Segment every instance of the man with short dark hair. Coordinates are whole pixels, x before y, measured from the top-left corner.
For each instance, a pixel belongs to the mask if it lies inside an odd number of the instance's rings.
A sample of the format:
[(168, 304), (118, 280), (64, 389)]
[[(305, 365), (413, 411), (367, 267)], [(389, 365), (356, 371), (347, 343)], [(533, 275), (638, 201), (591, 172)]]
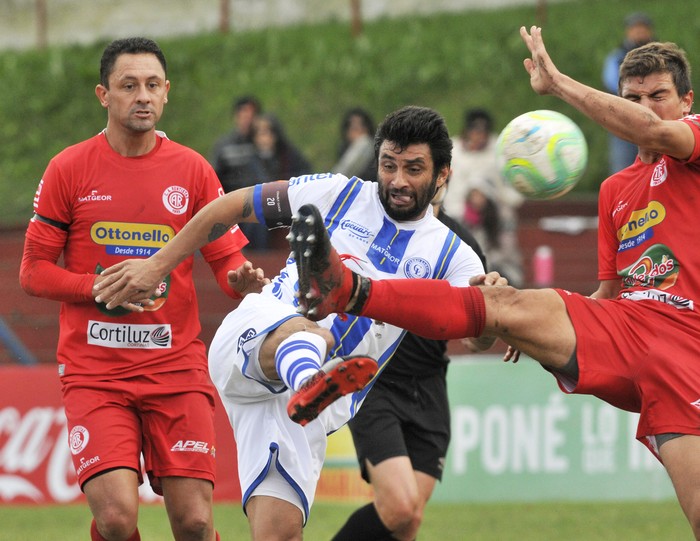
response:
[[(207, 373), (205, 345), (198, 339), (200, 328), (192, 271), (192, 256), (159, 281), (159, 299), (140, 299), (145, 310), (135, 315), (120, 307), (108, 308), (94, 299), (93, 286), (101, 280), (101, 270), (128, 257), (156, 254), (205, 205), (223, 193), (212, 167), (197, 153), (168, 139), (156, 126), (167, 102), (170, 87), (164, 55), (158, 45), (145, 37), (114, 40), (103, 52), (96, 96), (107, 112), (107, 126), (98, 135), (65, 149), (51, 160), (40, 182), (34, 201), (35, 213), (28, 226), (20, 274), (21, 285), (27, 293), (61, 302), (57, 358), (74, 467), (93, 515), (90, 538), (94, 541), (136, 541), (141, 538), (137, 526), (142, 458), (154, 492), (162, 494), (176, 541), (212, 541), (219, 538), (213, 527), (212, 494), (215, 475), (214, 389)], [(235, 298), (241, 298), (228, 281), (238, 279), (237, 288), (244, 290), (246, 276), (255, 280), (262, 271), (253, 270), (240, 251), (247, 241), (237, 228), (201, 250), (224, 292)], [(244, 264), (236, 274), (228, 272)]]

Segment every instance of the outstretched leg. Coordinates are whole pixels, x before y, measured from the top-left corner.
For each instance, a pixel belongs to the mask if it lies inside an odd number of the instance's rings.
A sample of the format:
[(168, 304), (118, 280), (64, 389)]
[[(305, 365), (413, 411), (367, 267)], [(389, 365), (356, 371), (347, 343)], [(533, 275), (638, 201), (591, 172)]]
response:
[[(333, 247), (319, 211), (314, 205), (303, 205), (294, 219), (288, 239), (296, 261), (299, 278), (299, 311), (309, 319), (317, 321), (333, 313), (347, 313), (366, 316), (393, 324), (427, 338), (440, 339), (452, 339), (479, 336), (483, 328), (484, 318), (484, 307), (483, 296), (478, 288), (454, 288), (447, 281), (412, 279), (408, 285), (403, 280), (372, 281), (353, 272), (343, 264), (342, 258)], [(415, 317), (418, 310), (429, 310), (428, 317)], [(466, 304), (476, 312), (467, 318)]]
[(409, 279), (374, 280), (359, 276), (344, 265), (341, 258), (333, 248), (317, 209), (309, 204), (300, 209), (300, 216), (292, 225), (291, 246), (297, 261), (299, 276), (299, 311), (310, 319), (318, 320), (333, 312), (342, 312), (364, 316), (395, 325), (423, 337), (434, 339), (454, 339), (484, 335), (497, 337), (549, 368), (559, 369), (567, 366), (575, 349), (576, 339), (574, 328), (561, 295), (553, 289), (518, 290), (509, 286), (455, 287), (443, 280)]

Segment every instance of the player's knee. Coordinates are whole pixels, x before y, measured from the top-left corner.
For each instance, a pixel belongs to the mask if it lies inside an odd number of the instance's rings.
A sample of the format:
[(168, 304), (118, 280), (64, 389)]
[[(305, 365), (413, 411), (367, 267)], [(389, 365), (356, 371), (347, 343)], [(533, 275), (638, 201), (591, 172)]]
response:
[(95, 524), (100, 535), (107, 540), (121, 540), (130, 538), (136, 530), (137, 524), (137, 517), (127, 513), (120, 513), (115, 510), (102, 513), (95, 517)]
[(184, 516), (174, 517), (171, 525), (177, 539), (186, 539), (208, 541), (212, 538), (213, 532), (213, 525), (209, 516), (193, 514), (188, 514)]
[[(383, 506), (379, 501), (377, 506), (380, 517), (383, 523), (388, 529), (396, 534), (409, 531), (416, 531), (420, 525), (423, 513), (421, 507), (417, 498), (413, 498), (406, 495), (403, 497), (392, 498)], [(404, 538), (401, 535), (400, 539)]]
[(310, 328), (309, 331), (319, 335), (326, 341), (327, 351), (331, 351), (335, 346), (335, 339), (331, 331), (325, 328), (319, 327)]

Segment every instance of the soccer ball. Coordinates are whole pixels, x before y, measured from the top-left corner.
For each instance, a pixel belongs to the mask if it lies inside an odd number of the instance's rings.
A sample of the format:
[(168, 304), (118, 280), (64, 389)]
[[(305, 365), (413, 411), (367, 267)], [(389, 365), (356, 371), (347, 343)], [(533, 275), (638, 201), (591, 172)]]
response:
[(563, 195), (572, 189), (582, 176), (586, 168), (588, 152), (586, 141), (579, 127), (568, 117), (558, 112), (547, 110), (536, 110), (521, 115), (512, 120), (503, 130), (499, 136), (496, 145), (496, 150), (500, 171), (504, 178), (521, 193), (530, 199), (552, 199)]

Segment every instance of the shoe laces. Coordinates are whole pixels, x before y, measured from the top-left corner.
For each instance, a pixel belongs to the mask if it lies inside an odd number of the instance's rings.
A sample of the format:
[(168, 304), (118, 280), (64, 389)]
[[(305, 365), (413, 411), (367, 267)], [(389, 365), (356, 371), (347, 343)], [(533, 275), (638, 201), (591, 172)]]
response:
[(351, 254), (344, 253), (342, 254), (338, 254), (338, 256), (341, 261), (345, 261), (349, 260), (354, 262), (355, 263), (360, 267), (362, 267), (361, 263), (364, 261), (359, 257)]

